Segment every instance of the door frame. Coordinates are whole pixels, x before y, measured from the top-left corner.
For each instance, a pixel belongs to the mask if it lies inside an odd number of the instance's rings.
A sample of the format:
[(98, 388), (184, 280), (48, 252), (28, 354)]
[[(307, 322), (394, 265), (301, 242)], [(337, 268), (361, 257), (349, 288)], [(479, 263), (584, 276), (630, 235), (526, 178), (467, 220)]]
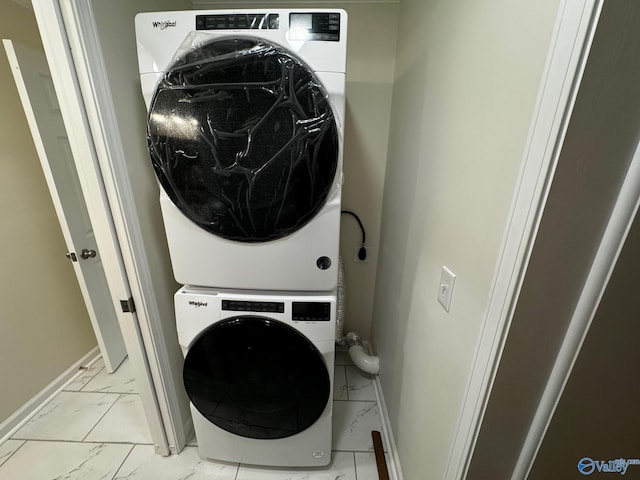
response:
[[(127, 238), (120, 209), (127, 207), (117, 199), (113, 200), (113, 191), (107, 190), (107, 181), (112, 178), (101, 170), (95, 138), (92, 134), (88, 111), (82, 95), (80, 72), (73, 59), (69, 32), (73, 26), (65, 24), (60, 3), (56, 1), (33, 0), (32, 4), (63, 116), (82, 189), (103, 261), (106, 275), (132, 368), (135, 376), (147, 422), (156, 452), (162, 455), (171, 454), (160, 403), (162, 398), (158, 396), (151, 373), (152, 367), (158, 368), (154, 358), (147, 355), (143, 334), (147, 313), (137, 288), (139, 281), (136, 271), (125, 259), (131, 259), (133, 253)], [(126, 302), (133, 297), (136, 301), (137, 312), (125, 312), (119, 301)]]
[(445, 476), (445, 480), (460, 480), (466, 477), (496, 374), (527, 269), (562, 147), (604, 0), (561, 0), (524, 152), (523, 159), (506, 225), (487, 308), (482, 321), (481, 333), (449, 457)]
[(153, 282), (138, 214), (134, 206), (134, 194), (126, 167), (127, 159), (109, 86), (107, 68), (103, 55), (93, 10), (90, 2), (83, 0), (56, 0), (60, 7), (82, 95), (102, 177), (105, 183), (107, 199), (110, 204), (120, 244), (120, 250), (136, 304), (139, 333), (147, 367), (147, 374), (151, 380), (170, 452), (177, 453), (185, 446), (192, 429), (190, 416), (186, 421), (180, 413), (183, 409), (175, 387), (180, 381), (172, 371), (170, 355), (166, 347), (166, 336), (157, 320), (162, 317)]

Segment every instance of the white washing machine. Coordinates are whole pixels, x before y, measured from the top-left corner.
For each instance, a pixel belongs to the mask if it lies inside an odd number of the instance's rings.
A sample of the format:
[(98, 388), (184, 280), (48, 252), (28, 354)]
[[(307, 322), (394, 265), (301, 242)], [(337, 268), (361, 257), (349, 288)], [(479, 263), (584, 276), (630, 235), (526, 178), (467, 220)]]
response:
[(347, 12), (337, 9), (256, 9), (143, 13), (135, 17), (141, 85), (148, 111), (148, 147), (161, 188), (160, 201), (175, 279), (181, 284), (222, 288), (329, 292), (336, 286), (337, 277), (341, 197), (347, 22)]
[(222, 461), (275, 466), (323, 466), (329, 464), (331, 456), (333, 377), (335, 345), (335, 295), (320, 295), (256, 293), (252, 294), (184, 287), (175, 294), (175, 302), (178, 336), (185, 358), (183, 377), (186, 391), (189, 397), (199, 451), (202, 457)]

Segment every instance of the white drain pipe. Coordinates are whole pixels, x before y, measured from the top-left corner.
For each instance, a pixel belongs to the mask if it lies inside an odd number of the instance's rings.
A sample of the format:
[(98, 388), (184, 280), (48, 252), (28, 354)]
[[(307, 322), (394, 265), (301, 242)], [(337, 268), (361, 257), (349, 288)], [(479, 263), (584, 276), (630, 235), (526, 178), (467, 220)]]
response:
[(352, 332), (348, 333), (345, 337), (343, 333), (344, 327), (345, 303), (345, 298), (346, 290), (344, 276), (344, 268), (341, 256), (339, 259), (338, 274), (336, 325), (336, 344), (343, 346), (348, 346), (348, 352), (353, 364), (363, 371), (370, 374), (379, 374), (379, 357), (370, 355), (365, 351), (362, 341), (358, 335)]
[(379, 357), (371, 355), (365, 352), (362, 342), (358, 336), (355, 333), (351, 332), (346, 335), (348, 347), (348, 351), (349, 355), (355, 366), (356, 366), (363, 371), (370, 374), (379, 374)]

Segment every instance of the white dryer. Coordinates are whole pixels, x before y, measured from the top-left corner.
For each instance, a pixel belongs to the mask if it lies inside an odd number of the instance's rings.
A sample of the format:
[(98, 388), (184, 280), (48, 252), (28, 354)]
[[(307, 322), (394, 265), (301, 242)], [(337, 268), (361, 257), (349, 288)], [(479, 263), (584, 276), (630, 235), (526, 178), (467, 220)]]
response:
[(145, 13), (135, 16), (141, 85), (148, 111), (148, 147), (161, 188), (160, 201), (175, 279), (182, 284), (220, 288), (314, 291), (331, 291), (337, 284), (338, 249), (341, 196), (347, 23), (346, 11), (335, 9), (258, 9)]
[(189, 397), (199, 451), (202, 457), (223, 461), (276, 466), (321, 466), (329, 464), (331, 456), (332, 402), (335, 343), (335, 295), (272, 294), (266, 293), (249, 294), (230, 291), (215, 291), (184, 287), (175, 294), (175, 302), (178, 336), (185, 358), (183, 377), (186, 391)]

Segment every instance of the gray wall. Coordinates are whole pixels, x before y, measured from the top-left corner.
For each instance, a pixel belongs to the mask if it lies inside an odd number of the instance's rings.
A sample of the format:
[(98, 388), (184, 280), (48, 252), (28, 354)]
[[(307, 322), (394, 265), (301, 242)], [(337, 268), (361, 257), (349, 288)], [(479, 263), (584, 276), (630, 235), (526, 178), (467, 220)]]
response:
[[(523, 286), (471, 464), (468, 479), (509, 478), (511, 474), (584, 283), (621, 185), (640, 137), (640, 97), (637, 93), (640, 77), (637, 59), (637, 47), (640, 43), (640, 10), (632, 0), (605, 2), (601, 18), (561, 155)], [(601, 395), (593, 390), (590, 396), (595, 400)], [(575, 471), (578, 458), (570, 462)], [(571, 478), (557, 473), (553, 478)], [(609, 344), (612, 354), (617, 346)], [(552, 478), (542, 475), (534, 478)]]
[[(640, 324), (640, 282), (638, 278), (638, 267), (640, 263), (640, 218), (636, 217), (612, 276), (550, 425), (528, 480), (545, 480), (550, 478), (577, 479), (586, 477), (577, 471), (577, 462), (585, 456), (599, 461), (623, 458), (628, 459), (640, 458), (638, 450), (638, 433), (640, 429), (640, 416), (636, 413), (640, 402), (640, 383), (638, 379)], [(625, 475), (626, 478), (639, 478), (640, 466), (631, 465)]]
[[(0, 423), (97, 345), (72, 265), (65, 257), (66, 247), (5, 53), (0, 51), (0, 104), (3, 108), (0, 123), (0, 199), (3, 210), (0, 227), (0, 303), (2, 310), (0, 317), (0, 377), (2, 381), (2, 393), (0, 397)], [(17, 5), (9, 0), (0, 0), (0, 36), (43, 52), (33, 12)]]

